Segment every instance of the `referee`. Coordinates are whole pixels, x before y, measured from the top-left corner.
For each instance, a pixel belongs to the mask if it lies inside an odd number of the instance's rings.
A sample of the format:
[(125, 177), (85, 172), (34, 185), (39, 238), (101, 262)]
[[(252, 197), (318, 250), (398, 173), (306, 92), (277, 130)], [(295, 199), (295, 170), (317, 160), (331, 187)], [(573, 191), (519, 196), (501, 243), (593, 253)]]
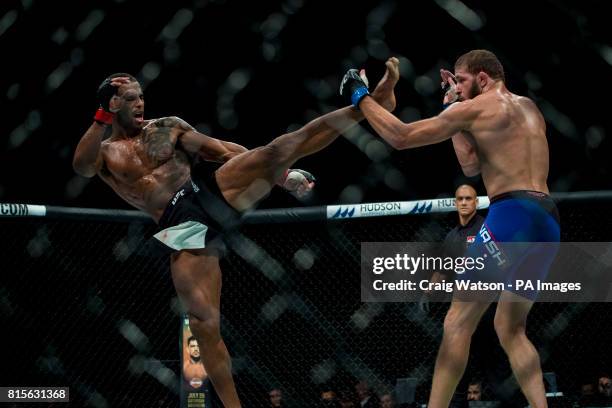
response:
[[(471, 185), (463, 184), (458, 187), (455, 192), (455, 204), (458, 214), (458, 223), (446, 236), (443, 243), (443, 257), (450, 257), (454, 258), (463, 256), (468, 245), (474, 241), (477, 234), (483, 223), (484, 218), (476, 212), (478, 203), (477, 192)], [(454, 279), (454, 274), (449, 274), (448, 271), (436, 271), (431, 275), (430, 282), (435, 283), (440, 282), (443, 280), (449, 281)], [(431, 295), (431, 291), (427, 290), (423, 294), (419, 303), (420, 309), (425, 312), (429, 312), (429, 299)]]

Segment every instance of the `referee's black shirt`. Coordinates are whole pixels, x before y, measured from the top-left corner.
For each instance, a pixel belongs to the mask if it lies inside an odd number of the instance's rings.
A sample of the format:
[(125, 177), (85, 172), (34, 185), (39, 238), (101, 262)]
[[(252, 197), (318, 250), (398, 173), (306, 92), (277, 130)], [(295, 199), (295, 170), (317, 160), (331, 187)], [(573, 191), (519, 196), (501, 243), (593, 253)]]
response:
[(447, 234), (443, 243), (443, 249), (444, 257), (460, 257), (464, 255), (468, 245), (475, 241), (476, 236), (484, 221), (484, 217), (476, 213), (464, 227), (460, 223)]

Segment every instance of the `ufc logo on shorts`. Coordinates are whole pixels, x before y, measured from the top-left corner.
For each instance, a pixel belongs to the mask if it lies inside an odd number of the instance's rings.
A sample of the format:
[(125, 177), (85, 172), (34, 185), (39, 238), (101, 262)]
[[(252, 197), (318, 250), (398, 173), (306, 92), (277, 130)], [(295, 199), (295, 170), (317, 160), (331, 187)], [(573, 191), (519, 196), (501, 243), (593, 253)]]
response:
[(179, 198), (185, 195), (185, 191), (186, 190), (182, 189), (176, 193), (172, 201), (172, 205), (175, 205)]

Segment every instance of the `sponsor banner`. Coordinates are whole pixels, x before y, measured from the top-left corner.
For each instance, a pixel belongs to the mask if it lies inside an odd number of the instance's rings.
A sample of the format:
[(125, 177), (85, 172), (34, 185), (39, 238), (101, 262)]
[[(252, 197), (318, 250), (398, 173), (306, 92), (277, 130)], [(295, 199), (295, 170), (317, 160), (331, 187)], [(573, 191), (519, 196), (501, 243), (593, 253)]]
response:
[(422, 242), (365, 242), (361, 244), (361, 300), (367, 302), (420, 302), (426, 297), (428, 301), (446, 302), (455, 299), (467, 301), (497, 301), (588, 302), (612, 302), (612, 242), (499, 242), (484, 237), (468, 247), (462, 257), (447, 256), (443, 244)]
[(36, 216), (46, 216), (46, 207), (41, 205), (16, 204), (10, 203), (0, 203), (0, 217), (13, 217)]
[(181, 334), (179, 344), (181, 356), (181, 373), (180, 404), (181, 408), (207, 408), (211, 407), (211, 386), (205, 369), (201, 361), (199, 344), (191, 332), (187, 315), (185, 315), (181, 320)]
[[(439, 198), (441, 199), (417, 200), (413, 201), (393, 202), (370, 203), (339, 205), (326, 206), (327, 219), (342, 219), (372, 217), (415, 214), (439, 213), (456, 211), (455, 202), (455, 198)], [(479, 197), (478, 209), (484, 209), (489, 207), (489, 199), (486, 197)]]

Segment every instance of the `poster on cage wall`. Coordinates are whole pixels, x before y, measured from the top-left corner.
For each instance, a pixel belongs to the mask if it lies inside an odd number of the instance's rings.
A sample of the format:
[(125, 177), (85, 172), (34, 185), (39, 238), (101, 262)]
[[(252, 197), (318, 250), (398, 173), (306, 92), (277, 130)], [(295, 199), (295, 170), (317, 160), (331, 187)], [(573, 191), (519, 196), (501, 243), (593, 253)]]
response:
[(181, 371), (181, 408), (211, 408), (211, 390), (210, 381), (201, 359), (201, 352), (199, 344), (191, 332), (187, 315), (184, 315), (182, 319), (179, 345), (180, 349)]

